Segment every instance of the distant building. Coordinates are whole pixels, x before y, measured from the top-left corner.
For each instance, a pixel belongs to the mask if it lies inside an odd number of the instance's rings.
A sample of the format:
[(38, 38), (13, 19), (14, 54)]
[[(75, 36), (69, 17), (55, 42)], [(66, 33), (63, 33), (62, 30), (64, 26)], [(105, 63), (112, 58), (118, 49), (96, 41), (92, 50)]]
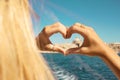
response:
[(117, 52), (119, 52), (120, 54), (120, 43), (109, 43), (108, 46), (113, 49)]
[(81, 38), (76, 37), (73, 41), (72, 43), (78, 46), (78, 47), (81, 46), (82, 42), (80, 39)]

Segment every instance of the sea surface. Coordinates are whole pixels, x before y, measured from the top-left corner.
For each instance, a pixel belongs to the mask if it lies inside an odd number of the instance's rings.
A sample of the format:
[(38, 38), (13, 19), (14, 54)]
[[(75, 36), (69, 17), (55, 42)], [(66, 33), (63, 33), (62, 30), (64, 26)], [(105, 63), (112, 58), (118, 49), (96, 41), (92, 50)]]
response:
[(92, 57), (81, 55), (75, 55), (77, 54), (65, 56), (59, 53), (58, 54), (48, 53), (44, 53), (43, 55), (48, 63), (48, 64), (53, 72), (53, 73), (56, 78), (56, 80), (117, 80), (117, 79), (110, 69), (107, 66), (100, 58), (96, 57)]

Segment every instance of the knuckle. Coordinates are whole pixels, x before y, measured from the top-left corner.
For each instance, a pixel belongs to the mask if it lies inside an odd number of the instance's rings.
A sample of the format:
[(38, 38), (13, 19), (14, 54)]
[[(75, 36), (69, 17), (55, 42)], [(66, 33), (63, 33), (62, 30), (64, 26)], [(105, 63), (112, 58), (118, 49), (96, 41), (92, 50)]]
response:
[(56, 26), (60, 26), (62, 24), (59, 22), (57, 22), (53, 25)]
[(71, 28), (72, 30), (76, 30), (77, 26), (75, 25), (74, 24)]
[(91, 30), (87, 27), (84, 27), (86, 28), (82, 31), (87, 35), (90, 35), (91, 34)]
[(80, 26), (81, 24), (77, 22), (73, 25)]
[(88, 29), (84, 29), (83, 33), (84, 31), (84, 34), (88, 35), (89, 33)]
[(54, 25), (53, 23), (53, 27), (56, 28), (61, 29), (61, 27), (63, 27), (62, 23), (58, 22), (57, 21)]
[(95, 30), (91, 27), (86, 27), (89, 29), (87, 30), (93, 31)]

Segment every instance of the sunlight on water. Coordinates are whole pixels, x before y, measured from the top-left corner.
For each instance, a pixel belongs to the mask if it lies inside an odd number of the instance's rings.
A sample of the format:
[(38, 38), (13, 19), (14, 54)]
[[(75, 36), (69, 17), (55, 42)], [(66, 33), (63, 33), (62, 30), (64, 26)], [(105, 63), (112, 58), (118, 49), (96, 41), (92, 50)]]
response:
[(43, 55), (47, 61), (53, 72), (53, 73), (57, 79), (58, 80), (117, 80), (117, 79), (110, 69), (106, 65), (102, 60), (97, 57), (91, 57), (80, 55), (73, 55), (65, 56), (61, 54), (55, 54), (49, 53), (51, 54), (43, 54)]
[(80, 57), (76, 56), (74, 56), (77, 61), (81, 64), (81, 67), (94, 76), (95, 80), (107, 80), (105, 79), (104, 78), (104, 77), (98, 73), (87, 64), (84, 62), (83, 61)]
[(54, 73), (56, 76), (58, 80), (78, 80), (77, 76), (74, 75), (68, 72), (59, 66), (54, 64), (50, 67), (54, 67), (52, 68)]

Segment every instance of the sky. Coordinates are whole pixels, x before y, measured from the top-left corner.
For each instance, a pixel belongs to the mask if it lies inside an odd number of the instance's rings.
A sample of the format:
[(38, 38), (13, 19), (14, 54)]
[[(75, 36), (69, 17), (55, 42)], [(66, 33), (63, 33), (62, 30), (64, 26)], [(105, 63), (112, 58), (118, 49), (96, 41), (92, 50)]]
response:
[[(93, 27), (102, 40), (108, 43), (115, 42), (120, 42), (120, 6), (120, 0), (32, 0), (37, 2), (32, 2), (33, 4), (33, 8), (35, 11), (39, 16), (39, 20), (35, 22), (36, 21), (33, 21), (33, 25), (35, 34), (36, 36), (45, 26), (50, 25), (54, 23), (59, 21), (60, 22), (66, 26), (69, 27), (75, 23), (78, 22), (85, 25)], [(76, 37), (79, 37), (80, 39), (84, 39), (78, 34), (73, 34), (73, 36), (69, 39), (65, 40), (60, 34), (56, 34), (52, 36), (51, 35), (50, 40), (54, 43), (64, 43), (73, 41)]]

